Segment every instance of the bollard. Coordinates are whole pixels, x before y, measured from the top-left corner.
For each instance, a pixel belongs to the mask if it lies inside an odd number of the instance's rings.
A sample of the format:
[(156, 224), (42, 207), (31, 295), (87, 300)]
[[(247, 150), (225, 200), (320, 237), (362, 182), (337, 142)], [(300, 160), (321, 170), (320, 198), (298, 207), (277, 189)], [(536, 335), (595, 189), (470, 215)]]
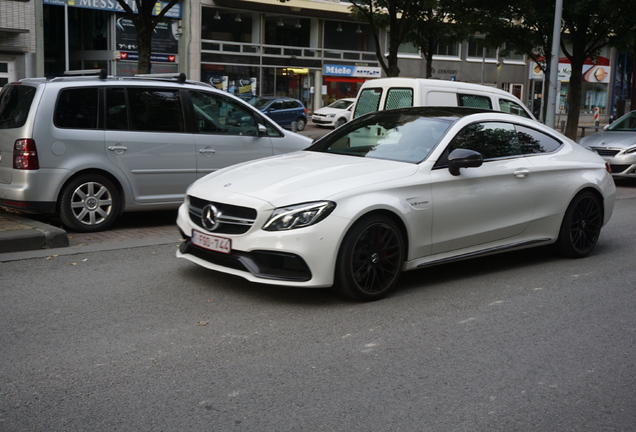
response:
[(293, 121), (291, 124), (291, 128), (292, 132), (297, 132), (297, 121)]
[(561, 121), (560, 124), (560, 129), (562, 133), (565, 129), (566, 121)]

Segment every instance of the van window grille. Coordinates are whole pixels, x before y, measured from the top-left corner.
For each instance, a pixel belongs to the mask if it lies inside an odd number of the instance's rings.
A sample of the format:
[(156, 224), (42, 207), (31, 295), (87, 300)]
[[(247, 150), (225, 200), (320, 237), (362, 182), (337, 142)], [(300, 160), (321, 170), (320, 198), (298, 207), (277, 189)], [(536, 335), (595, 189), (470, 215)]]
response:
[(387, 96), (385, 105), (385, 109), (395, 109), (400, 108), (409, 107), (413, 106), (413, 89), (388, 89)]

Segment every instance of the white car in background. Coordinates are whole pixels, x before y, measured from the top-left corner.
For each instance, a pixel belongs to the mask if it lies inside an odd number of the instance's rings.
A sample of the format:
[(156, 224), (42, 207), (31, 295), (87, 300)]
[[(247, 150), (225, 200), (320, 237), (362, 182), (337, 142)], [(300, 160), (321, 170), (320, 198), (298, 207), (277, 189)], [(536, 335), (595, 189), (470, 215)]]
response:
[(176, 255), (212, 270), (238, 275), (253, 282), (301, 287), (333, 287), (342, 295), (364, 301), (380, 299), (396, 287), (401, 272), (469, 258), (548, 244), (564, 256), (576, 258), (588, 255), (596, 245), (602, 228), (612, 216), (616, 189), (604, 159), (546, 126), (521, 116), (480, 109), (453, 107), (415, 107), (370, 113), (347, 124), (320, 139), (306, 150), (237, 165), (212, 173), (194, 183), (188, 190), (185, 201), (178, 211), (177, 223), (184, 239)]
[(338, 128), (350, 120), (352, 111), (353, 103), (355, 102), (355, 98), (346, 98), (337, 100), (325, 107), (316, 110), (312, 116), (312, 121), (315, 125)]

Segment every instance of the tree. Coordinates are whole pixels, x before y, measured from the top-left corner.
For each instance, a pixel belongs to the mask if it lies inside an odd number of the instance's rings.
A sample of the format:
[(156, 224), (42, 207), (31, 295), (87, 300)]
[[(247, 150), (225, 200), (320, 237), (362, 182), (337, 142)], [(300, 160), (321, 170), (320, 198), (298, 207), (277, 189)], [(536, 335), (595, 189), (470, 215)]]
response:
[[(462, 5), (463, 9), (471, 11), (471, 16), (465, 19), (471, 22), (475, 29), (486, 36), (489, 43), (495, 46), (506, 46), (501, 52), (504, 57), (509, 53), (522, 54), (533, 60), (544, 73), (545, 78), (543, 92), (544, 101), (549, 100), (550, 76), (550, 70), (552, 54), (552, 39), (554, 20), (554, 2), (550, 1), (546, 6), (545, 0), (512, 0), (502, 5), (501, 1), (485, 0), (475, 1), (467, 0), (467, 4)], [(544, 104), (541, 117), (545, 119), (546, 104)]]
[(469, 25), (462, 24), (465, 13), (461, 10), (452, 10), (452, 2), (440, 0), (422, 0), (420, 3), (419, 15), (410, 28), (405, 37), (405, 41), (411, 42), (419, 48), (422, 53), (425, 60), (425, 77), (428, 78), (432, 77), (432, 66), (433, 56), (436, 52), (440, 44), (456, 42), (463, 40), (473, 33), (472, 27)]
[(633, 33), (636, 29), (636, 22), (629, 12), (636, 8), (636, 0), (623, 0), (618, 8), (616, 2), (608, 0), (564, 0), (563, 17), (564, 38), (562, 35), (561, 48), (571, 63), (571, 72), (567, 99), (568, 105), (568, 114), (565, 135), (573, 139), (577, 137), (580, 110), (582, 98), (583, 72), (583, 67), (586, 60), (597, 56), (603, 47), (621, 39), (623, 35)]
[(138, 57), (138, 73), (143, 74), (147, 74), (151, 72), (151, 44), (153, 31), (157, 25), (171, 8), (182, 0), (171, 0), (161, 9), (160, 13), (155, 16), (153, 14), (157, 5), (160, 4), (155, 0), (134, 0), (136, 12), (126, 3), (126, 0), (117, 0), (118, 4), (123, 8), (128, 18), (132, 21), (137, 33)]
[[(420, 2), (416, 0), (351, 0), (351, 5), (352, 16), (359, 21), (365, 21), (369, 24), (371, 32), (375, 40), (376, 54), (382, 68), (388, 77), (399, 77), (398, 57), (400, 45), (406, 41), (406, 37), (417, 17), (420, 12)], [(384, 44), (380, 44), (379, 31), (385, 28), (389, 34), (386, 61), (383, 49)]]

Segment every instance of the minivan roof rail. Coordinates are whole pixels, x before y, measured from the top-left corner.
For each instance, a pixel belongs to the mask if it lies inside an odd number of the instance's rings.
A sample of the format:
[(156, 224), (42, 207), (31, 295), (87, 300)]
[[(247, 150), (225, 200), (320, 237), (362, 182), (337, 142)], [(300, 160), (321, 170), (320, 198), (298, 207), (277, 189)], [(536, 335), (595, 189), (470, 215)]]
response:
[(154, 74), (137, 74), (133, 75), (136, 77), (147, 78), (161, 78), (174, 79), (178, 82), (181, 83), (185, 83), (187, 78), (185, 73), (158, 73)]
[(107, 73), (105, 69), (87, 69), (83, 70), (68, 70), (64, 72), (64, 76), (84, 76), (99, 75), (100, 80), (101, 79), (106, 79), (107, 77)]

